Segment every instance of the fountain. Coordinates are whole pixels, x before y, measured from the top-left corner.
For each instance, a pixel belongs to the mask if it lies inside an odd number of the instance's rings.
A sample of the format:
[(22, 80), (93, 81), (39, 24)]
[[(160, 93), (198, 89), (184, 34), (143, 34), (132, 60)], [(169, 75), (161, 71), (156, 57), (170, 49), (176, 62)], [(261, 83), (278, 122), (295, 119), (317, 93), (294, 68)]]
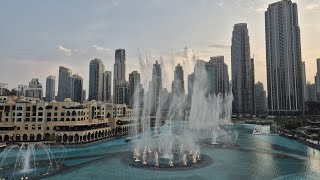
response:
[(203, 144), (209, 144), (213, 147), (227, 147), (234, 146), (238, 138), (238, 132), (230, 128), (231, 123), (232, 105), (233, 97), (231, 93), (221, 94), (212, 94), (208, 92), (208, 76), (205, 70), (205, 64), (199, 60), (195, 67), (195, 77), (191, 105), (189, 120), (189, 128), (192, 129), (198, 138), (197, 141)]
[(59, 169), (66, 155), (66, 151), (63, 146), (62, 156), (59, 158), (57, 160), (51, 150), (47, 146), (40, 142), (34, 143), (22, 143), (18, 145), (13, 145), (9, 146), (1, 153), (0, 158), (0, 178), (8, 177), (17, 178), (23, 178), (28, 179), (28, 177), (38, 176), (39, 174), (46, 175), (55, 171)]

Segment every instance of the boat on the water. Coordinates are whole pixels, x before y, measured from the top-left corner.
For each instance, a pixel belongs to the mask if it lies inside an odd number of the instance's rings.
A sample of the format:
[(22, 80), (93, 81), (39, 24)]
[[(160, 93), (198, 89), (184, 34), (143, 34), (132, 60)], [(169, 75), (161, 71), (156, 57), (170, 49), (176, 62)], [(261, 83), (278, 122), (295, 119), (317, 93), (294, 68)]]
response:
[(0, 143), (0, 149), (5, 148), (7, 146), (6, 143)]
[(258, 135), (262, 134), (262, 125), (256, 125), (252, 133), (254, 135)]
[(127, 137), (126, 139), (125, 137), (125, 142), (130, 142), (131, 141), (131, 137)]

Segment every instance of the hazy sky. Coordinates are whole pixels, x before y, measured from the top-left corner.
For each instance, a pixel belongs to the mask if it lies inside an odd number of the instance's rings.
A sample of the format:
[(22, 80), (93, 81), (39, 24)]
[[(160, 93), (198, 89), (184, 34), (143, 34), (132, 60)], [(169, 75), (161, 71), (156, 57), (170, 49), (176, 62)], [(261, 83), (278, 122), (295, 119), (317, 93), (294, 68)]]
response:
[[(171, 82), (174, 67), (178, 62), (185, 65), (185, 77), (193, 69), (192, 62), (192, 57), (208, 60), (210, 56), (224, 55), (226, 62), (229, 66), (229, 76), (231, 68), (230, 59), (231, 36), (234, 23), (248, 23), (251, 48), (251, 54), (255, 56), (256, 81), (262, 81), (266, 84), (264, 13), (268, 5), (276, 0), (123, 0), (56, 0), (52, 1), (34, 0), (22, 1), (12, 0), (0, 2), (0, 82), (8, 83), (10, 88), (15, 88), (19, 84), (27, 84), (34, 77), (39, 78), (45, 88), (45, 78), (50, 75), (58, 76), (58, 69), (59, 65), (71, 68), (74, 74), (78, 74), (84, 78), (84, 88), (88, 90), (89, 61), (96, 57), (102, 59), (107, 70), (113, 71), (114, 55), (114, 50), (118, 48), (125, 48), (127, 53), (127, 74), (134, 70), (141, 71), (144, 85), (151, 76), (151, 65), (156, 59), (161, 59), (166, 82), (164, 86), (169, 87)], [(302, 58), (306, 63), (307, 79), (313, 83), (316, 70), (316, 58), (320, 57), (320, 0), (293, 0), (298, 4), (302, 43)], [(146, 57), (149, 63), (143, 66)]]

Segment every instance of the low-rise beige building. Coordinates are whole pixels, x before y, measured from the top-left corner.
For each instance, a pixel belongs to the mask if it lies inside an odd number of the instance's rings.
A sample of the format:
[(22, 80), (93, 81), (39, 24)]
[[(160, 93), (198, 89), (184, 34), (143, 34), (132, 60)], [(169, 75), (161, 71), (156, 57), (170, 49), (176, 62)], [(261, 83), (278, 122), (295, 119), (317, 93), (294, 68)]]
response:
[(0, 142), (24, 142), (43, 141), (67, 144), (80, 143), (85, 143), (98, 140), (103, 139), (117, 135), (122, 135), (134, 130), (133, 110), (124, 105), (114, 105), (110, 103), (106, 103), (93, 101), (89, 102), (87, 101), (81, 104), (73, 101), (68, 98), (61, 102), (51, 101), (53, 102), (48, 103), (37, 100), (30, 100), (23, 97), (19, 98), (11, 97), (3, 97), (0, 99), (5, 99), (0, 102)]

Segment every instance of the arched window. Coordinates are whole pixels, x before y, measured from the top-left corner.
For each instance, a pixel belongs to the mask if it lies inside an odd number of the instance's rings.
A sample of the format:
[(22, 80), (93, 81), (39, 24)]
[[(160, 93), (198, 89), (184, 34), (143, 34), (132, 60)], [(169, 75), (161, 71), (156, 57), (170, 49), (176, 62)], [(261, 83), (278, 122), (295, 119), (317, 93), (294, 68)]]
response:
[(67, 111), (67, 116), (70, 116), (71, 113), (69, 112), (71, 111)]
[(46, 130), (50, 130), (50, 127), (47, 127)]
[(72, 116), (76, 116), (76, 112), (74, 110), (72, 113)]
[(41, 107), (39, 107), (38, 110), (41, 111), (44, 109)]

